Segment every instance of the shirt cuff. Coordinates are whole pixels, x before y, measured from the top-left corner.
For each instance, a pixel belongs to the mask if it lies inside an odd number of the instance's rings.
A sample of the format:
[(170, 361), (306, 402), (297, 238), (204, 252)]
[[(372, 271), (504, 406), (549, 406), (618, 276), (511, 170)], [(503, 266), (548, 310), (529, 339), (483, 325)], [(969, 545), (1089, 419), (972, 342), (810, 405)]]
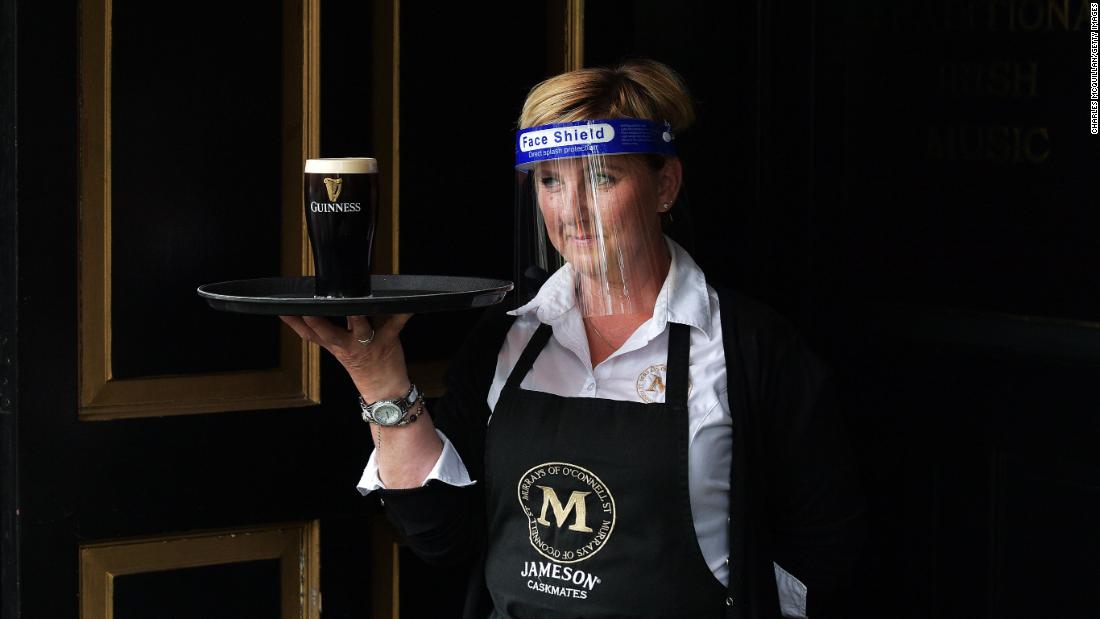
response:
[(781, 615), (786, 618), (807, 619), (806, 609), (807, 587), (800, 581), (777, 564), (773, 562), (780, 602)]
[[(476, 483), (470, 476), (459, 455), (449, 440), (439, 429), (435, 430), (443, 445), (441, 453), (430, 472), (420, 485), (422, 487), (432, 480), (437, 480), (452, 486), (463, 487)], [(368, 462), (358, 483), (357, 488), (361, 495), (366, 495), (373, 491), (386, 488), (379, 476), (379, 469), (377, 461), (377, 450), (373, 450), (369, 457)]]

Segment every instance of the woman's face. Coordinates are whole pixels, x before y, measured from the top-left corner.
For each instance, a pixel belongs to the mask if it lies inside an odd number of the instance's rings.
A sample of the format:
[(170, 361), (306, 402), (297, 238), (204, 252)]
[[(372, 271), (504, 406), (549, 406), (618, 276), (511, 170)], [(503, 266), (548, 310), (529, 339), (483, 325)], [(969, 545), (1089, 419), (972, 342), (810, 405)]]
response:
[(653, 171), (641, 157), (626, 155), (557, 160), (539, 163), (533, 171), (538, 204), (546, 225), (549, 238), (559, 253), (582, 274), (601, 275), (614, 282), (622, 278), (622, 272), (651, 261), (654, 253), (665, 251), (659, 216), (663, 204), (674, 200), (679, 184), (679, 160), (670, 159), (661, 171)]

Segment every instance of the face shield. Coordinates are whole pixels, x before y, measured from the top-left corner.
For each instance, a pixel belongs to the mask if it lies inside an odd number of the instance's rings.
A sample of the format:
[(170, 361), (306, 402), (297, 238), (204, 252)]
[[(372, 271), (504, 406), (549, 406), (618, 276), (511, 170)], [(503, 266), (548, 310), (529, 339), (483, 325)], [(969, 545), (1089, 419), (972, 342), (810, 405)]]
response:
[(571, 270), (577, 305), (585, 317), (648, 312), (640, 300), (653, 297), (662, 286), (669, 255), (659, 219), (675, 199), (680, 177), (664, 172), (667, 157), (675, 155), (669, 126), (639, 119), (613, 119), (557, 123), (520, 130), (516, 140), (517, 226), (516, 282), (520, 285), (520, 299), (531, 296), (541, 281), (565, 265)]

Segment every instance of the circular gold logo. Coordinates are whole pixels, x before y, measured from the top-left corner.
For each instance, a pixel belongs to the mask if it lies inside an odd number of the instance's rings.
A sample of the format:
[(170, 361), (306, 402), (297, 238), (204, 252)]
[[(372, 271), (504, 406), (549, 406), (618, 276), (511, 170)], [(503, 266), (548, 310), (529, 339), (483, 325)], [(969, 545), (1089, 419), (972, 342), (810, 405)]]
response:
[(605, 546), (614, 528), (616, 516), (615, 503), (611, 492), (595, 474), (585, 468), (565, 462), (548, 462), (532, 467), (521, 477), (517, 487), (517, 496), (527, 518), (530, 543), (543, 556), (559, 563), (576, 563), (590, 558)]
[[(651, 403), (659, 400), (663, 401), (663, 397), (666, 387), (666, 364), (662, 363), (649, 366), (638, 377), (636, 381), (636, 390), (641, 401), (645, 403)], [(688, 382), (688, 394), (690, 395), (693, 386), (689, 375)]]

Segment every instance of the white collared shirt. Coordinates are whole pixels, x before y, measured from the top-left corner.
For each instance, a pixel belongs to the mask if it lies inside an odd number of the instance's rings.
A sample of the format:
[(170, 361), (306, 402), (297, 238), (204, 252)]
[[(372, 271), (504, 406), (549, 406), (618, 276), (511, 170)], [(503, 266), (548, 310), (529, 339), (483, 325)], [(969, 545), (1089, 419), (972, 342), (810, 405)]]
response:
[[(671, 258), (669, 273), (655, 301), (653, 314), (613, 354), (593, 368), (581, 311), (576, 305), (572, 266), (568, 263), (548, 278), (532, 301), (508, 313), (517, 316), (499, 352), (494, 378), (486, 400), (493, 411), (504, 385), (535, 330), (543, 323), (552, 326), (553, 334), (519, 387), (566, 397), (589, 397), (638, 402), (664, 402), (665, 366), (668, 351), (669, 321), (690, 326), (689, 394), (688, 399), (689, 450), (688, 479), (694, 526), (703, 556), (714, 575), (725, 586), (728, 582), (728, 527), (732, 424), (727, 394), (726, 370), (717, 293), (706, 282), (702, 271), (686, 251), (666, 236)], [(445, 448), (424, 483), (434, 479), (460, 486), (474, 483), (449, 440), (437, 430)], [(777, 565), (775, 569), (783, 614), (789, 617), (805, 617), (805, 586)], [(373, 451), (357, 488), (363, 495), (383, 487)]]

